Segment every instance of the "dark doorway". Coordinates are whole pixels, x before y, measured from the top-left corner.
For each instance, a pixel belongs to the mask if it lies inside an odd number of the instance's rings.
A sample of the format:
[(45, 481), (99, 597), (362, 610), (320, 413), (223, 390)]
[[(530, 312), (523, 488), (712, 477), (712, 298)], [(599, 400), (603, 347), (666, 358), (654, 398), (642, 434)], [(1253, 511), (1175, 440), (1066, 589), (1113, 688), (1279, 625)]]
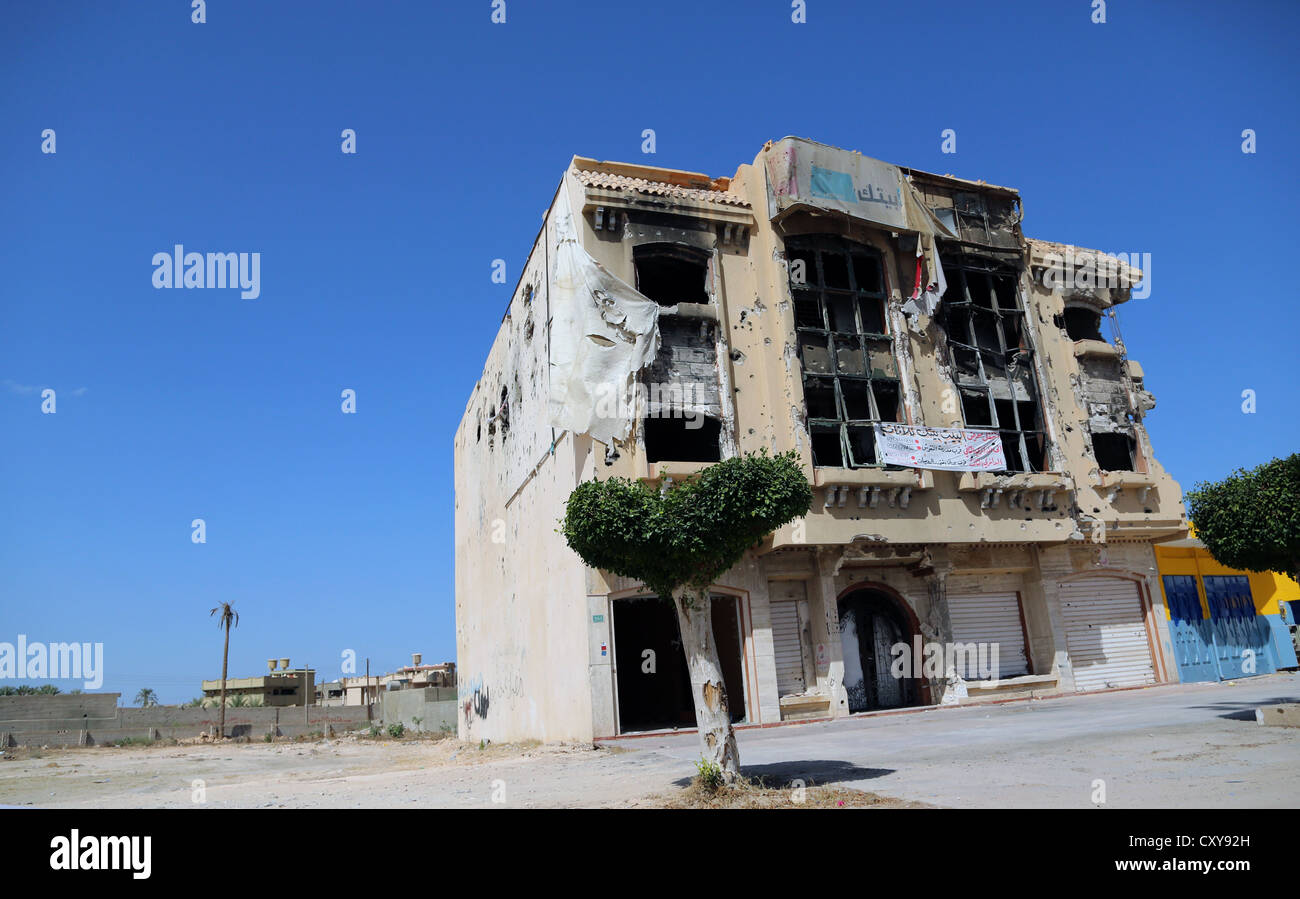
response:
[(891, 672), (893, 658), (889, 648), (899, 643), (911, 644), (910, 628), (894, 600), (886, 594), (872, 590), (858, 590), (844, 597), (838, 603), (840, 630), (845, 665), (844, 683), (848, 696), (850, 713), (915, 705), (918, 689), (913, 677), (895, 678)]
[[(619, 727), (620, 733), (695, 726), (694, 705), (676, 611), (671, 600), (649, 597), (615, 600), (613, 620)], [(741, 630), (737, 601), (734, 597), (715, 595), (712, 602), (713, 627), (733, 722), (745, 720), (745, 703)]]

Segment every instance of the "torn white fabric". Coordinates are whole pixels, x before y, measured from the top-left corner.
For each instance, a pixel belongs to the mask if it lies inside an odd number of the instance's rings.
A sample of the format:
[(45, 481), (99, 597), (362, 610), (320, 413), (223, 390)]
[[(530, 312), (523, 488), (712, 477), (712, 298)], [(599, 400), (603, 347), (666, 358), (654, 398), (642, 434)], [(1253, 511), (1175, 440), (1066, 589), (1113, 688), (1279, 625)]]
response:
[(549, 414), (552, 427), (588, 435), (606, 444), (628, 438), (636, 413), (633, 387), (637, 373), (652, 361), (659, 350), (658, 305), (606, 270), (581, 245), (570, 199), (571, 175), (566, 174), (552, 215), (550, 295), (551, 329)]
[(927, 267), (923, 236), (918, 235), (917, 246), (917, 283), (913, 296), (903, 304), (902, 310), (909, 315), (925, 314), (928, 318), (933, 316), (947, 288), (947, 284), (934, 237), (930, 237), (931, 248)]
[(908, 218), (908, 228), (917, 233), (917, 276), (913, 294), (902, 306), (903, 311), (913, 318), (911, 327), (917, 328), (920, 322), (915, 319), (921, 314), (931, 318), (948, 286), (939, 257), (937, 237), (953, 239), (957, 237), (933, 214), (909, 178), (904, 180), (903, 196)]

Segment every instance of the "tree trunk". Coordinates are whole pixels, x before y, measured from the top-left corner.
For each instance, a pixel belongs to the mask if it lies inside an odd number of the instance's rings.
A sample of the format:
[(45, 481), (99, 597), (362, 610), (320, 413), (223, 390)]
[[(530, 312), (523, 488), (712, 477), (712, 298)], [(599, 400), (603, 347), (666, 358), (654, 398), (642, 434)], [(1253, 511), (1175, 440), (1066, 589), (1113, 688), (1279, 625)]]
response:
[(219, 739), (224, 739), (225, 709), (226, 711), (226, 687), (228, 664), (229, 635), (230, 631), (228, 623), (225, 630), (225, 640), (223, 652), (223, 663), (221, 685), (219, 719)]
[(726, 782), (732, 783), (739, 775), (738, 751), (731, 722), (728, 700), (712, 626), (711, 599), (707, 589), (697, 591), (689, 587), (679, 587), (673, 594), (688, 668), (703, 759), (716, 765), (721, 769)]

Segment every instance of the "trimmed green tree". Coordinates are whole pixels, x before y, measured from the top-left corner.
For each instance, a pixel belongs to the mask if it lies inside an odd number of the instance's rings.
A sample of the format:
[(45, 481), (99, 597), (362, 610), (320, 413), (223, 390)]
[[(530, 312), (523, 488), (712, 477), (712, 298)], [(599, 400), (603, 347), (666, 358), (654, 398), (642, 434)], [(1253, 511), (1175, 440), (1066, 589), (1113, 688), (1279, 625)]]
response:
[(1196, 533), (1216, 561), (1228, 567), (1255, 572), (1278, 571), (1300, 579), (1300, 452), (1283, 459), (1276, 459), (1250, 470), (1241, 469), (1220, 481), (1199, 483), (1185, 498), (1188, 514)]
[(569, 496), (562, 531), (570, 547), (590, 566), (639, 581), (663, 598), (671, 597), (676, 609), (691, 685), (703, 760), (719, 767), (728, 783), (739, 775), (739, 762), (722, 671), (712, 628), (710, 586), (773, 530), (809, 512), (812, 492), (795, 451), (772, 456), (764, 452), (722, 461), (662, 491), (638, 480), (615, 478), (580, 483)]

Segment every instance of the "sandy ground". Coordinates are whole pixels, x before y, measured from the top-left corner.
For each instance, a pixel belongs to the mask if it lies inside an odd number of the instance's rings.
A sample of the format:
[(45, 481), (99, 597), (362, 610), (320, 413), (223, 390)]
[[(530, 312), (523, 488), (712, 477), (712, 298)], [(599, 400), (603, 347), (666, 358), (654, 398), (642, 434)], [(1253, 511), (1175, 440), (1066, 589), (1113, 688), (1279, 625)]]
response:
[(60, 808), (95, 807), (131, 808), (228, 807), (302, 808), (485, 807), (553, 807), (619, 805), (664, 789), (680, 776), (680, 764), (661, 757), (658, 765), (637, 764), (622, 757), (636, 755), (619, 749), (565, 744), (488, 746), (485, 750), (453, 740), (377, 740), (344, 738), (306, 743), (241, 743), (45, 750), (37, 757), (0, 761), (0, 804)]
[[(744, 774), (778, 786), (794, 780), (867, 791), (901, 802), (960, 807), (1090, 807), (1098, 780), (1105, 781), (1107, 807), (1299, 807), (1300, 803), (1300, 728), (1263, 727), (1253, 721), (1255, 706), (1300, 700), (1300, 674), (1283, 674), (1226, 684), (1178, 685), (1117, 693), (850, 719), (738, 732)], [(698, 752), (694, 734), (665, 734), (592, 745), (478, 745), (443, 740), (376, 740), (348, 737), (305, 743), (236, 743), (8, 752), (0, 765), (0, 805), (48, 807), (304, 807), (309, 808), (652, 807), (690, 782)]]

